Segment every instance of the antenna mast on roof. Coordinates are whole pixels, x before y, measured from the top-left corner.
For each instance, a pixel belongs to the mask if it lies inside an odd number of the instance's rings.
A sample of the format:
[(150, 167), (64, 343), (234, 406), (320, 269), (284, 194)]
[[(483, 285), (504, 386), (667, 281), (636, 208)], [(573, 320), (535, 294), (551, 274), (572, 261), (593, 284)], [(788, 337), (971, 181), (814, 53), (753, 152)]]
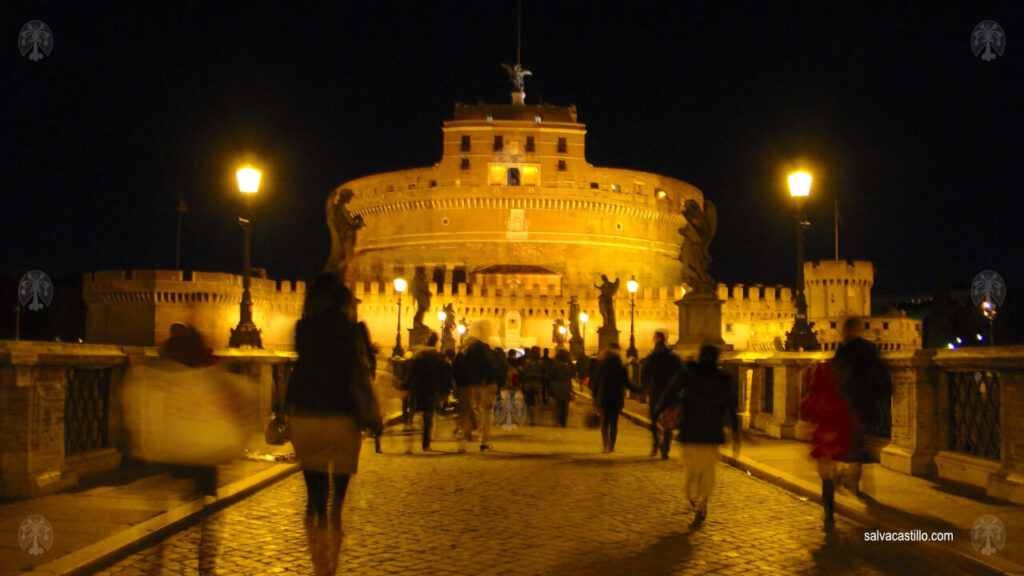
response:
[(513, 67), (503, 63), (502, 65), (506, 70), (513, 85), (514, 90), (511, 94), (513, 105), (524, 105), (525, 101), (525, 76), (533, 74), (528, 70), (521, 67), (521, 30), (522, 0), (518, 0), (516, 62)]

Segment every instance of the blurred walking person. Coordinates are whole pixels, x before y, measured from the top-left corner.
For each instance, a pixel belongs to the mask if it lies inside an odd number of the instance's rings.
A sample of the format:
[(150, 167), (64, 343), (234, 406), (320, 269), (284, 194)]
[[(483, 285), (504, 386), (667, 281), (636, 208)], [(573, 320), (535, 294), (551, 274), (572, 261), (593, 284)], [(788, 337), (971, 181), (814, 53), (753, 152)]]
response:
[(801, 401), (801, 414), (803, 418), (816, 425), (811, 438), (812, 451), (811, 456), (816, 459), (818, 472), (822, 482), (822, 502), (824, 510), (824, 529), (828, 534), (834, 531), (834, 500), (836, 468), (836, 462), (850, 459), (854, 448), (854, 420), (846, 398), (840, 393), (839, 386), (840, 376), (832, 364), (823, 362), (815, 365), (810, 374), (810, 385), (808, 393)]
[(851, 453), (845, 460), (848, 464), (846, 478), (850, 489), (856, 497), (861, 498), (862, 463), (868, 460), (864, 445), (864, 437), (868, 428), (881, 419), (889, 417), (892, 391), (891, 377), (887, 367), (880, 359), (874, 346), (863, 338), (863, 319), (852, 317), (845, 320), (841, 329), (842, 343), (838, 346), (833, 361), (833, 366), (838, 370), (840, 378), (839, 391), (846, 398), (853, 420)]
[[(290, 417), (292, 443), (300, 460), (307, 489), (307, 501), (304, 523), (317, 576), (333, 575), (336, 571), (342, 538), (341, 512), (351, 475), (356, 473), (364, 428), (379, 434), (382, 426), (379, 406), (373, 395), (363, 337), (355, 319), (354, 297), (335, 274), (319, 275), (306, 293), (303, 315), (296, 325), (296, 348), (298, 359), (288, 385), (286, 404)], [(334, 498), (328, 502), (332, 482), (334, 486)]]
[(668, 458), (673, 430), (669, 427), (665, 428), (659, 427), (659, 418), (663, 409), (668, 409), (673, 407), (659, 405), (669, 383), (679, 370), (682, 365), (681, 359), (666, 346), (666, 337), (664, 332), (658, 331), (653, 335), (654, 349), (643, 361), (641, 375), (644, 390), (648, 397), (648, 401), (652, 442), (651, 457), (656, 456), (660, 450), (662, 459)]
[(411, 411), (422, 413), (423, 428), (422, 437), (422, 449), (427, 452), (430, 447), (434, 416), (439, 406), (451, 391), (451, 369), (443, 354), (436, 349), (439, 338), (436, 332), (431, 332), (425, 344), (416, 348), (407, 373), (408, 382), (406, 387), (411, 393)]
[(538, 400), (543, 395), (543, 384), (546, 374), (539, 347), (535, 346), (528, 350), (520, 369), (520, 379), (527, 407), (528, 417), (530, 426), (535, 426)]
[(480, 451), (491, 449), (490, 440), (493, 407), (497, 386), (493, 381), (491, 354), (492, 350), (480, 337), (487, 336), (486, 321), (479, 321), (472, 324), (470, 328), (472, 334), (466, 338), (465, 350), (456, 358), (455, 373), (456, 385), (465, 388), (465, 393), (468, 397), (468, 410), (462, 412), (462, 428), (466, 433), (466, 440), (472, 440), (471, 432), (474, 428), (474, 422), (480, 429)]
[(604, 453), (614, 452), (617, 435), (618, 420), (624, 405), (625, 393), (627, 389), (639, 392), (639, 387), (634, 387), (629, 379), (628, 373), (622, 361), (618, 344), (614, 343), (599, 354), (596, 366), (591, 381), (591, 385), (594, 392), (595, 404), (600, 414), (600, 423)]
[(564, 348), (557, 351), (552, 365), (548, 375), (551, 396), (555, 402), (558, 425), (563, 428), (567, 427), (569, 407), (573, 392), (572, 387), (572, 382), (575, 372), (570, 352)]
[(739, 453), (739, 422), (736, 412), (736, 396), (732, 379), (717, 367), (719, 351), (715, 346), (705, 345), (700, 350), (697, 362), (687, 362), (668, 386), (678, 394), (677, 400), (681, 409), (678, 439), (683, 445), (681, 449), (685, 473), (684, 481), (686, 494), (695, 511), (695, 517), (692, 526), (699, 526), (706, 518), (709, 499), (715, 486), (715, 467), (718, 460), (719, 446), (725, 442), (724, 423), (732, 428), (733, 451)]

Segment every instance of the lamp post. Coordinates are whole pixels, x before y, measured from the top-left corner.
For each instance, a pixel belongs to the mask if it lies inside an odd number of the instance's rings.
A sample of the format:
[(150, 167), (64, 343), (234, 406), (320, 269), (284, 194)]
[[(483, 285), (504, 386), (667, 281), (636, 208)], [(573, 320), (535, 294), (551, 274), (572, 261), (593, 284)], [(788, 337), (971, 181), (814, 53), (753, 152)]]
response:
[(583, 350), (584, 356), (586, 353), (586, 326), (588, 319), (589, 321), (589, 316), (584, 312), (579, 313), (579, 319), (583, 326), (582, 334), (583, 344)]
[(807, 350), (818, 350), (820, 347), (815, 334), (811, 329), (807, 320), (807, 306), (804, 282), (804, 233), (809, 224), (804, 213), (804, 202), (809, 195), (812, 178), (811, 174), (801, 171), (789, 175), (788, 180), (791, 195), (795, 200), (797, 207), (797, 254), (796, 313), (793, 328), (787, 335), (786, 350), (790, 351)]
[(989, 300), (984, 300), (981, 304), (981, 308), (983, 315), (989, 320), (990, 328), (989, 345), (994, 347), (994, 320), (997, 312), (995, 303)]
[(627, 358), (638, 358), (638, 352), (635, 346), (634, 320), (635, 304), (635, 295), (639, 286), (634, 275), (627, 283), (627, 287), (630, 294), (630, 344), (626, 354)]
[(398, 307), (397, 318), (396, 339), (396, 343), (392, 353), (393, 357), (400, 357), (404, 356), (404, 351), (401, 344), (401, 303), (402, 293), (407, 289), (407, 282), (402, 278), (396, 278), (393, 283), (394, 288), (398, 295), (397, 303)]
[(250, 290), (251, 280), (250, 260), (251, 256), (251, 236), (250, 232), (252, 215), (252, 197), (258, 192), (261, 176), (260, 172), (251, 166), (247, 166), (240, 169), (236, 173), (239, 189), (246, 201), (246, 217), (238, 218), (244, 230), (243, 278), (243, 292), (240, 304), (240, 316), (238, 326), (232, 330), (228, 346), (234, 348), (245, 347), (262, 348), (261, 337), (261, 332), (254, 324), (252, 320), (252, 299)]

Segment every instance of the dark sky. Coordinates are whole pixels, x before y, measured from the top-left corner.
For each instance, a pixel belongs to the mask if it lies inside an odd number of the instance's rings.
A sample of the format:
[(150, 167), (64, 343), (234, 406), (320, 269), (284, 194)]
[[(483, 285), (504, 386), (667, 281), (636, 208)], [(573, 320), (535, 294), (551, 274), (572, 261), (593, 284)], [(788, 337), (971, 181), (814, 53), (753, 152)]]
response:
[[(0, 272), (7, 274), (38, 268), (56, 275), (103, 269), (173, 268), (177, 196), (184, 196), (183, 268), (240, 271), (242, 235), (235, 222), (242, 209), (232, 172), (246, 158), (263, 165), (266, 179), (257, 201), (253, 261), (275, 278), (307, 278), (323, 264), (329, 243), (321, 206), (328, 190), (346, 180), (382, 171), (432, 165), (441, 155), (441, 125), (456, 101), (506, 103), (510, 88), (500, 64), (515, 61), (515, 1), (172, 2), (161, 8), (149, 2), (4, 2), (2, 10), (3, 148)], [(576, 104), (587, 129), (587, 158), (593, 164), (662, 173), (694, 184), (718, 205), (720, 221), (712, 272), (721, 282), (793, 283), (795, 254), (792, 209), (784, 183), (785, 168), (801, 158), (815, 165), (808, 258), (832, 258), (832, 204), (840, 204), (840, 256), (876, 262), (876, 288), (927, 289), (937, 277), (965, 287), (978, 271), (993, 268), (1006, 278), (1010, 292), (1024, 283), (1021, 265), (1024, 165), (1024, 4), (1016, 1), (869, 8), (859, 3), (629, 2), (524, 0), (522, 63), (535, 74), (527, 80), (527, 103)], [(44, 20), (54, 32), (54, 52), (41, 62), (29, 62), (17, 49), (18, 31), (30, 19)], [(1005, 54), (989, 63), (972, 54), (970, 38), (976, 23), (992, 18), (1008, 33)]]

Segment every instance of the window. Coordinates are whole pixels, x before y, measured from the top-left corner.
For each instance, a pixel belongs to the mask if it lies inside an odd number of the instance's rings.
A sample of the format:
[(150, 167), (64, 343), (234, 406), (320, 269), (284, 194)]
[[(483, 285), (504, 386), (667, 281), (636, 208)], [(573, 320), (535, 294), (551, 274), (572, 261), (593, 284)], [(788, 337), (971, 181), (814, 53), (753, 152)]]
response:
[(526, 152), (535, 152), (535, 140), (533, 136), (528, 136), (526, 142)]
[(730, 333), (733, 331), (733, 327), (732, 324), (728, 323), (727, 323), (725, 327), (726, 332)]
[(567, 168), (565, 160), (559, 160), (558, 163), (558, 171), (563, 171), (563, 172), (567, 170)]
[(494, 142), (493, 147), (494, 151), (499, 151), (503, 149), (503, 136), (497, 134), (494, 138)]
[(883, 330), (889, 330), (889, 323), (887, 322), (883, 322)]
[(461, 138), (461, 142), (460, 151), (465, 152), (470, 151), (470, 137), (467, 135), (462, 135)]
[(830, 328), (834, 330), (835, 329), (837, 328), (837, 323), (833, 321), (834, 322), (830, 322)]
[(513, 167), (508, 169), (507, 174), (507, 185), (512, 186), (520, 186), (520, 173), (519, 168)]
[(621, 191), (620, 185), (616, 184), (612, 184), (611, 186), (611, 190), (616, 193), (620, 193)]
[(470, 167), (470, 162), (469, 158), (462, 158), (461, 161), (460, 168), (463, 170), (468, 170)]
[(565, 137), (559, 137), (558, 140), (558, 146), (557, 151), (560, 153), (567, 153), (567, 142)]
[(593, 189), (599, 189), (599, 184), (596, 182), (591, 182), (590, 184), (590, 188)]

